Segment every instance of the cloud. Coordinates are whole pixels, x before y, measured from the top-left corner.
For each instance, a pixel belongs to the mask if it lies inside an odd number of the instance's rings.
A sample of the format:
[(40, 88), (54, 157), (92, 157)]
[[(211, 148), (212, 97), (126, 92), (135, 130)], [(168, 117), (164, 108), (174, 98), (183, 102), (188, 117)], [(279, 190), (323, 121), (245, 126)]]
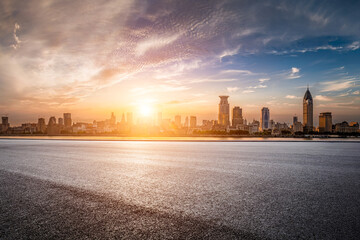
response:
[(348, 49), (352, 50), (356, 50), (360, 48), (360, 42), (358, 41), (356, 41), (347, 46)]
[(245, 74), (250, 75), (254, 74), (254, 73), (248, 70), (247, 70), (232, 69), (228, 70), (224, 70), (220, 72), (223, 74)]
[(235, 87), (227, 87), (227, 91), (230, 93), (236, 92), (241, 88)]
[(293, 95), (288, 95), (284, 98), (291, 99), (299, 99), (302, 97), (298, 97)]
[(317, 97), (316, 95), (314, 99), (320, 101), (330, 101), (334, 100), (329, 97), (321, 95), (317, 95)]
[(264, 88), (267, 88), (267, 85), (259, 84), (260, 85), (252, 86), (247, 87), (250, 89)]
[[(360, 3), (352, 3), (351, 9), (338, 2), (331, 3), (314, 1), (309, 3), (283, 1), (279, 4), (265, 4), (259, 0), (246, 3), (230, 0), (225, 3), (221, 1), (146, 1), (142, 2), (126, 0), (120, 2), (101, 0), (88, 4), (82, 1), (4, 0), (0, 3), (0, 60), (2, 64), (0, 74), (0, 104), (13, 107), (19, 102), (31, 102), (35, 107), (38, 103), (47, 104), (72, 104), (89, 99), (94, 94), (104, 93), (103, 88), (117, 87), (121, 94), (127, 94), (128, 88), (127, 81), (131, 81), (131, 86), (141, 86), (136, 92), (148, 92), (185, 91), (190, 83), (217, 83), (244, 80), (238, 78), (259, 76), (249, 70), (235, 69), (222, 72), (230, 76), (219, 77), (211, 71), (208, 76), (200, 75), (208, 69), (201, 69), (205, 60), (215, 69), (220, 65), (229, 68), (244, 68), (241, 57), (258, 56), (269, 51), (293, 53), (310, 50), (317, 51), (347, 51), (359, 49), (360, 23), (355, 16)], [(289, 69), (283, 77), (300, 78), (300, 68), (298, 72)], [(267, 78), (262, 78), (254, 88), (264, 88)], [(193, 69), (200, 69), (198, 74), (190, 75)], [(143, 73), (144, 78), (128, 77)], [(222, 60), (234, 60), (219, 63), (219, 55)], [(156, 72), (153, 77), (149, 75), (150, 70)], [(237, 55), (228, 59), (223, 57)], [(340, 40), (334, 42), (334, 37)]]
[(294, 67), (292, 67), (289, 75), (287, 78), (288, 79), (293, 79), (300, 78), (301, 76), (300, 74), (299, 76), (300, 70), (301, 69)]
[(351, 94), (355, 95), (359, 95), (360, 93), (360, 91), (358, 90), (355, 91)]
[(270, 80), (270, 78), (260, 78), (259, 81), (261, 83), (263, 83)]
[(347, 93), (344, 93), (337, 96), (339, 97), (344, 97), (349, 95), (348, 91)]
[(340, 91), (346, 89), (351, 88), (349, 87), (354, 87), (355, 83), (355, 81), (353, 80), (338, 80), (334, 81), (331, 81), (320, 83), (325, 86), (321, 91), (322, 92)]
[(221, 62), (223, 58), (226, 57), (236, 55), (239, 51), (241, 47), (241, 45), (238, 46), (237, 46), (233, 49), (231, 49), (229, 50), (230, 49), (223, 51), (219, 56)]
[(148, 51), (152, 49), (158, 49), (170, 44), (177, 40), (179, 38), (181, 34), (176, 34), (169, 36), (165, 37), (155, 36), (157, 37), (152, 37), (143, 41), (139, 42), (137, 46), (136, 47), (135, 52), (136, 56), (140, 56), (145, 54)]
[(193, 79), (188, 81), (187, 83), (197, 83), (214, 82), (231, 82), (236, 81), (239, 79), (232, 78), (216, 79), (205, 78), (201, 79), (201, 78), (199, 79)]
[(17, 47), (19, 47), (21, 42), (18, 36), (17, 35), (17, 30), (21, 29), (20, 28), (20, 25), (17, 23), (16, 22), (14, 28), (13, 32), (13, 36), (15, 43), (10, 46), (15, 49), (15, 50), (19, 48)]
[(256, 91), (252, 90), (245, 90), (241, 93), (247, 94), (248, 93), (254, 93)]
[(292, 70), (292, 74), (295, 74), (300, 72), (300, 69), (295, 67), (292, 67), (291, 72)]

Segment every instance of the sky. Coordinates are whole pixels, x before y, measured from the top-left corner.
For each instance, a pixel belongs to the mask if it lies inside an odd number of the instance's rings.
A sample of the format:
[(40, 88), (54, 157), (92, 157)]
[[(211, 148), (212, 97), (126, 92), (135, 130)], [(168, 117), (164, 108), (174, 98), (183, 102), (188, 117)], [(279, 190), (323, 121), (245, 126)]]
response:
[(360, 1), (213, 1), (191, 0), (171, 1), (129, 0), (113, 1), (99, 0), (95, 1), (1, 0), (0, 5), (0, 115), (8, 114), (10, 123), (36, 122), (38, 117), (61, 116), (63, 112), (71, 112), (74, 122), (100, 120), (110, 117), (110, 112), (115, 112), (119, 121), (123, 112), (131, 111), (140, 117), (145, 105), (155, 113), (161, 111), (165, 117), (196, 115), (199, 123), (203, 119), (217, 119), (219, 95), (229, 95), (230, 107), (241, 106), (246, 120), (259, 119), (261, 107), (270, 108), (270, 117), (276, 121), (290, 123), (295, 113), (302, 122), (302, 100), (308, 84), (314, 100), (314, 121), (317, 125), (319, 112), (332, 111), (333, 122), (348, 121), (360, 121), (360, 22), (359, 17)]

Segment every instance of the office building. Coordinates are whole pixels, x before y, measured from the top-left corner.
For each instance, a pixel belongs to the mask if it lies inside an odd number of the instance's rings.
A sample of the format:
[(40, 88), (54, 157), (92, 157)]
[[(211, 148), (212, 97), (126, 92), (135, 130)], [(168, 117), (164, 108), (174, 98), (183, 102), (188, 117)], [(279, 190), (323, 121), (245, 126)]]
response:
[(7, 116), (3, 116), (2, 119), (1, 127), (0, 128), (0, 132), (2, 133), (6, 133), (10, 127), (9, 120), (8, 122), (8, 118)]
[(46, 125), (45, 120), (44, 118), (40, 118), (38, 119), (37, 128), (37, 132), (41, 133), (45, 133), (46, 131)]
[(240, 107), (236, 106), (233, 109), (232, 121), (232, 125), (233, 127), (237, 127), (239, 125), (243, 124), (243, 122), (242, 109)]
[(313, 131), (313, 100), (308, 87), (307, 90), (304, 96), (303, 101), (303, 120), (304, 132), (307, 133)]
[(295, 116), (293, 116), (293, 125), (298, 122), (298, 118), (295, 114)]
[(352, 124), (347, 124), (349, 123), (345, 121), (344, 122), (335, 124), (335, 127), (334, 132), (339, 133), (358, 133), (359, 131), (359, 123), (355, 122), (350, 123)]
[(320, 113), (319, 118), (319, 132), (323, 133), (324, 132), (332, 132), (332, 117), (331, 112), (322, 112), (324, 113)]
[(64, 119), (62, 118), (58, 118), (58, 122), (59, 126), (63, 126), (64, 124)]
[(270, 113), (268, 108), (267, 107), (263, 107), (261, 110), (261, 115), (260, 126), (262, 131), (270, 129)]
[(218, 120), (218, 124), (222, 126), (226, 127), (230, 125), (230, 120), (229, 111), (230, 113), (228, 99), (229, 96), (219, 96), (220, 98), (219, 109)]
[(71, 113), (64, 113), (63, 116), (64, 120), (64, 124), (65, 128), (66, 128), (70, 129), (72, 125)]
[(50, 135), (55, 135), (60, 134), (60, 129), (58, 125), (56, 123), (56, 118), (53, 116), (49, 118), (48, 126), (47, 127), (47, 134)]

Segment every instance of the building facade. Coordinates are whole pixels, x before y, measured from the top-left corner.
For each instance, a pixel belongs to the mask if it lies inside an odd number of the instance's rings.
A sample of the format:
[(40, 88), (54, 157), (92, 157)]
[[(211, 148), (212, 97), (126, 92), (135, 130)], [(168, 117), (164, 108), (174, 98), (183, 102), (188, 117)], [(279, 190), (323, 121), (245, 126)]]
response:
[(270, 113), (268, 108), (267, 107), (263, 107), (261, 110), (261, 115), (260, 126), (262, 131), (270, 129)]
[(319, 132), (323, 133), (324, 132), (332, 132), (332, 116), (331, 112), (322, 112), (324, 113), (320, 113), (319, 118)]
[(65, 113), (63, 114), (64, 124), (65, 128), (71, 128), (72, 124), (71, 113)]
[(304, 132), (309, 132), (313, 131), (313, 100), (308, 87), (307, 90), (304, 96), (303, 101), (303, 120)]
[(233, 109), (232, 121), (232, 125), (233, 127), (237, 127), (238, 125), (242, 125), (243, 123), (242, 109), (240, 107), (236, 106)]
[(37, 128), (37, 132), (41, 133), (45, 133), (46, 131), (46, 125), (45, 120), (44, 118), (40, 118), (38, 119)]
[(219, 109), (218, 120), (218, 124), (222, 126), (227, 127), (230, 125), (230, 114), (228, 99), (229, 96), (219, 96), (220, 98)]

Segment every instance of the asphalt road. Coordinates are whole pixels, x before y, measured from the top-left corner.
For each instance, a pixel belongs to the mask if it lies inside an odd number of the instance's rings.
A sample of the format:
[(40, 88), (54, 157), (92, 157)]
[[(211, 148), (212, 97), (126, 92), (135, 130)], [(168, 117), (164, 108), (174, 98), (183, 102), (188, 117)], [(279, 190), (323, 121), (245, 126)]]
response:
[(112, 199), (107, 196), (71, 187), (61, 185), (18, 174), (0, 170), (0, 239), (260, 239), (261, 237), (224, 226), (220, 226), (212, 222), (208, 222), (182, 215), (174, 215), (128, 204), (118, 199)]

